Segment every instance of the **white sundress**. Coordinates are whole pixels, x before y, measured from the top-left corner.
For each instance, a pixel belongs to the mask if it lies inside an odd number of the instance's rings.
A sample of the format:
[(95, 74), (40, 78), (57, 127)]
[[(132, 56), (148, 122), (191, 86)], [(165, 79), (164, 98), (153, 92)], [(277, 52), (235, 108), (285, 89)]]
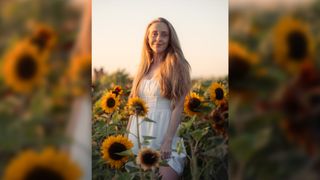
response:
[[(151, 80), (143, 79), (140, 86), (139, 91), (139, 97), (145, 101), (149, 109), (147, 117), (156, 122), (157, 123), (142, 121), (143, 118), (139, 118), (140, 127), (139, 131), (140, 135), (140, 141), (143, 142), (143, 136), (152, 136), (156, 138), (149, 140), (150, 144), (141, 146), (148, 147), (156, 150), (160, 150), (161, 145), (165, 135), (167, 131), (172, 112), (171, 108), (171, 101), (165, 98), (160, 95), (160, 87), (158, 81), (153, 78)], [(172, 151), (170, 159), (168, 159), (168, 165), (172, 168), (180, 175), (183, 173), (184, 166), (186, 155), (185, 147), (182, 142), (182, 153), (178, 154), (176, 151)], [(137, 137), (131, 134), (137, 134), (136, 129), (137, 131), (136, 120), (135, 116), (131, 116), (131, 121), (128, 138), (133, 142), (134, 146), (132, 150), (134, 154), (138, 154), (138, 144)], [(172, 149), (177, 150), (177, 143), (181, 138), (177, 136), (177, 132), (172, 141)]]

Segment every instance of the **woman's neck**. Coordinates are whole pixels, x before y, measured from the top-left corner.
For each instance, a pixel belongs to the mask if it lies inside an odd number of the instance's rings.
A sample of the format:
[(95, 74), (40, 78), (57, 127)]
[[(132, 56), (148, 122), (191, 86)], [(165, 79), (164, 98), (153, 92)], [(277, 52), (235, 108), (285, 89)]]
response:
[(164, 58), (164, 53), (159, 53), (161, 54), (155, 53), (153, 56), (153, 63), (160, 63)]

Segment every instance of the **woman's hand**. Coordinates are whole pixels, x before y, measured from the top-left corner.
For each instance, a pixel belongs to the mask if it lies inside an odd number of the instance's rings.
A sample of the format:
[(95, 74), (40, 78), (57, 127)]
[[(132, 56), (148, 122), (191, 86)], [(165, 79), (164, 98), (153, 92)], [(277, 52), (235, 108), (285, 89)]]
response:
[(172, 149), (171, 151), (172, 141), (170, 140), (164, 139), (164, 140), (160, 148), (160, 151), (162, 159), (166, 159), (170, 158), (171, 154)]

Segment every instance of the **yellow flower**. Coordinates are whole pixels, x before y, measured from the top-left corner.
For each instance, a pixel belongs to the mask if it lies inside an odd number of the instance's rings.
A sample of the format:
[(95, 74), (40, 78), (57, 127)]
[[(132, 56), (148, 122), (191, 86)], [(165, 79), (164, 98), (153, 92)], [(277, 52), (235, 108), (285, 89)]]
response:
[(114, 87), (112, 91), (112, 93), (116, 95), (117, 96), (122, 94), (123, 92), (123, 91), (122, 87), (117, 85), (117, 86)]
[(14, 90), (14, 91), (22, 93), (27, 93), (31, 92), (34, 88), (44, 82), (43, 81), (47, 71), (47, 66), (42, 56), (40, 56), (35, 47), (24, 41), (18, 44), (5, 55), (3, 65), (3, 71), (2, 69), (4, 79), (6, 84)]
[(232, 41), (230, 42), (229, 43), (229, 72), (231, 72), (229, 75), (230, 82), (233, 82), (230, 84), (234, 84), (242, 80), (246, 77), (252, 66), (258, 64), (259, 62), (256, 56), (248, 51), (245, 47), (238, 43), (233, 41)]
[(100, 104), (102, 109), (107, 113), (110, 113), (114, 112), (116, 108), (120, 105), (120, 101), (119, 97), (115, 97), (117, 96), (111, 92), (106, 92), (104, 96), (103, 96), (101, 100), (101, 104)]
[(146, 170), (151, 169), (157, 167), (159, 167), (160, 159), (160, 154), (159, 152), (149, 148), (144, 148), (140, 150), (136, 159), (136, 163), (139, 165), (141, 165), (141, 168), (146, 171)]
[(116, 135), (118, 136), (110, 136), (104, 140), (102, 145), (101, 148), (101, 152), (104, 160), (106, 160), (109, 165), (114, 168), (118, 168), (117, 169), (121, 168), (123, 164), (127, 162), (129, 157), (124, 155), (119, 155), (116, 153), (122, 153), (120, 152), (126, 151), (132, 148), (133, 146), (133, 144), (128, 138), (121, 135)]
[(71, 161), (70, 157), (65, 153), (52, 148), (47, 148), (40, 153), (38, 153), (32, 150), (27, 150), (18, 155), (13, 159), (9, 163), (4, 172), (4, 180), (15, 180), (36, 179), (60, 179), (71, 180), (80, 179), (82, 173), (78, 165)]
[(49, 26), (45, 24), (35, 24), (34, 27), (32, 34), (29, 40), (30, 40), (30, 42), (38, 48), (38, 50), (42, 52), (47, 50), (51, 50), (54, 46), (56, 43), (57, 36), (53, 29)]
[(283, 17), (274, 28), (273, 44), (274, 42), (274, 53), (277, 63), (285, 68), (290, 72), (294, 73), (299, 69), (300, 65), (304, 63), (313, 59), (314, 53), (314, 45), (310, 31), (306, 24), (298, 20), (291, 17)]
[(137, 114), (139, 116), (146, 116), (146, 115), (148, 112), (148, 108), (143, 100), (137, 97), (129, 99), (128, 106), (130, 110), (130, 114), (134, 115)]
[(77, 55), (72, 58), (70, 64), (71, 62), (69, 74), (71, 82), (73, 89), (74, 94), (77, 95), (81, 95), (87, 92), (89, 92), (90, 88), (91, 78), (91, 55)]
[(225, 102), (227, 97), (227, 93), (225, 88), (223, 84), (217, 82), (213, 82), (215, 83), (212, 83), (209, 89), (211, 99), (216, 105), (220, 105), (224, 102)]
[(200, 114), (200, 110), (199, 109), (201, 105), (202, 101), (203, 103), (203, 98), (198, 95), (197, 94), (192, 92), (193, 93), (191, 93), (187, 96), (186, 97), (184, 104), (184, 110), (189, 116), (198, 115)]

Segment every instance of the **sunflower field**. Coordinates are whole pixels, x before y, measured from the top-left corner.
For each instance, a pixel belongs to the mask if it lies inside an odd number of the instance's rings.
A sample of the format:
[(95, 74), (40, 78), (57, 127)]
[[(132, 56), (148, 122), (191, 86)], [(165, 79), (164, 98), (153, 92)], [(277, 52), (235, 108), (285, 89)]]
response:
[[(133, 142), (128, 139), (127, 125), (130, 116), (145, 116), (148, 110), (145, 102), (139, 98), (128, 99), (131, 89), (132, 79), (123, 69), (110, 74), (106, 73), (101, 69), (99, 70), (95, 69), (92, 84), (92, 101), (93, 105), (92, 122), (92, 169), (93, 179), (159, 179), (158, 174), (158, 166), (167, 166), (166, 161), (161, 159), (159, 149), (152, 149), (148, 147), (148, 138), (152, 139), (153, 137), (145, 137), (139, 146), (141, 147), (137, 156), (132, 153)], [(228, 82), (227, 78), (213, 79), (194, 79), (192, 90), (185, 100), (184, 109), (180, 126), (177, 131), (178, 135), (183, 138), (187, 153), (186, 161), (182, 177), (182, 179), (228, 179), (228, 109)], [(178, 141), (176, 152), (180, 153), (183, 142)], [(151, 119), (146, 118), (143, 120), (152, 122)], [(125, 166), (130, 163), (133, 166)]]
[(248, 6), (230, 8), (229, 19), (230, 23), (229, 42), (229, 87), (230, 91), (229, 112), (230, 116), (229, 131), (230, 140), (229, 145), (230, 179), (247, 179), (320, 179), (319, 169), (320, 159), (319, 149), (320, 145), (320, 110), (320, 68), (319, 39), (320, 23), (317, 19), (320, 15), (320, 1), (313, 1), (308, 4), (301, 2), (301, 6), (265, 8), (249, 9)]
[(82, 11), (77, 7), (64, 0), (46, 1), (39, 0), (31, 1), (13, 1), (0, 1), (0, 24), (1, 28), (0, 49), (0, 125), (0, 173), (1, 179), (9, 180), (16, 179), (79, 179), (84, 174), (78, 163), (74, 162), (68, 151), (71, 141), (66, 132), (71, 111), (72, 103), (78, 97), (88, 95), (90, 88), (91, 54), (82, 54), (76, 55), (72, 53), (77, 37), (79, 24)]

